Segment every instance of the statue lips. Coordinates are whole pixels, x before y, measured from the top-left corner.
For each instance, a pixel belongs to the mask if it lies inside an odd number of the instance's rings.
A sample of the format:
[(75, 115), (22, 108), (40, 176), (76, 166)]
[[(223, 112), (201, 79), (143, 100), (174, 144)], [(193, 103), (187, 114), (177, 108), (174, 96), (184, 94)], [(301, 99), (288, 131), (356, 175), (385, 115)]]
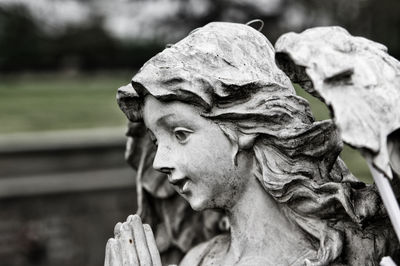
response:
[(180, 194), (184, 194), (188, 192), (188, 185), (189, 179), (185, 177), (181, 178), (172, 178), (169, 174), (168, 178), (169, 182), (175, 187)]

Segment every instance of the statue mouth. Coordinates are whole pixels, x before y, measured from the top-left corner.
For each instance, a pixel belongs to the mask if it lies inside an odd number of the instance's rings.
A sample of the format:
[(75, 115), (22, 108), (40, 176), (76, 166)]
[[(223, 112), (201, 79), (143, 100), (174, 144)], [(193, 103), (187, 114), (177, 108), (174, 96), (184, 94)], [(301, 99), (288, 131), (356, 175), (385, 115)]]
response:
[(185, 193), (189, 192), (189, 180), (185, 180), (187, 181), (184, 181), (183, 185), (180, 189), (179, 191), (181, 194), (185, 194)]
[(188, 192), (189, 191), (188, 182), (189, 184), (189, 179), (185, 177), (184, 178), (178, 179), (173, 179), (169, 178), (169, 181), (175, 188), (180, 194), (184, 194)]

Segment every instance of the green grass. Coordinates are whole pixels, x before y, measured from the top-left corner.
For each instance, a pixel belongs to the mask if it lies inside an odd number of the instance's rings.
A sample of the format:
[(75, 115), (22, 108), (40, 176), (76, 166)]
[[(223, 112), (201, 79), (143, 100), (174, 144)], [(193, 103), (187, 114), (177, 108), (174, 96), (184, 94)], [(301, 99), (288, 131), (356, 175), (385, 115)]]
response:
[(100, 127), (116, 127), (126, 125), (126, 120), (123, 114), (119, 109), (116, 103), (115, 96), (117, 88), (129, 82), (132, 74), (103, 73), (94, 75), (75, 75), (71, 76), (59, 74), (12, 76), (1, 77), (0, 84), (0, 134), (19, 132), (40, 131)]
[[(19, 132), (25, 132), (103, 127), (122, 127), (126, 125), (126, 118), (118, 108), (115, 98), (117, 88), (128, 83), (133, 73), (105, 73), (98, 74), (76, 75), (51, 74), (41, 75), (8, 76), (0, 78), (0, 134)], [(360, 180), (370, 183), (372, 179), (364, 159), (357, 151), (345, 146), (341, 156), (351, 170)], [(296, 86), (297, 93), (309, 101), (313, 112), (317, 120), (321, 120), (330, 118), (329, 111), (324, 104), (304, 91), (300, 87)]]

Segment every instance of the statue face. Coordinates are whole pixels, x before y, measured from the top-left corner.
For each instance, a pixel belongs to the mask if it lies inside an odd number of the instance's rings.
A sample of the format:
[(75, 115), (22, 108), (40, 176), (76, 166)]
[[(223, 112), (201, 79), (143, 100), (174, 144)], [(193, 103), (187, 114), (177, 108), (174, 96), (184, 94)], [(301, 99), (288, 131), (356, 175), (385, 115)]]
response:
[(152, 96), (146, 96), (143, 113), (144, 121), (157, 147), (157, 151), (153, 163), (155, 169), (167, 174), (169, 181), (177, 192), (186, 199), (194, 210), (202, 210), (208, 208), (223, 208), (228, 209), (234, 206), (244, 190), (250, 177), (252, 158), (241, 153), (238, 154), (237, 165), (234, 164), (235, 148), (217, 124), (201, 116), (199, 111), (195, 107), (185, 103), (176, 101), (170, 102), (160, 102)]

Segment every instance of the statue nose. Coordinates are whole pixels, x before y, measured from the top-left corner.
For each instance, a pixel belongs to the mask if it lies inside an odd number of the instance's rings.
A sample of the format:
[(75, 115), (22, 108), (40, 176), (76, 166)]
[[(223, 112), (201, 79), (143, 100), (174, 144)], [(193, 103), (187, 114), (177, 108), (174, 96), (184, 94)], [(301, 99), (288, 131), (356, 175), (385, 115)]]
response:
[(153, 162), (153, 168), (168, 175), (170, 175), (174, 169), (172, 161), (172, 155), (170, 151), (171, 151), (169, 147), (164, 147), (166, 146), (161, 143), (159, 143)]

